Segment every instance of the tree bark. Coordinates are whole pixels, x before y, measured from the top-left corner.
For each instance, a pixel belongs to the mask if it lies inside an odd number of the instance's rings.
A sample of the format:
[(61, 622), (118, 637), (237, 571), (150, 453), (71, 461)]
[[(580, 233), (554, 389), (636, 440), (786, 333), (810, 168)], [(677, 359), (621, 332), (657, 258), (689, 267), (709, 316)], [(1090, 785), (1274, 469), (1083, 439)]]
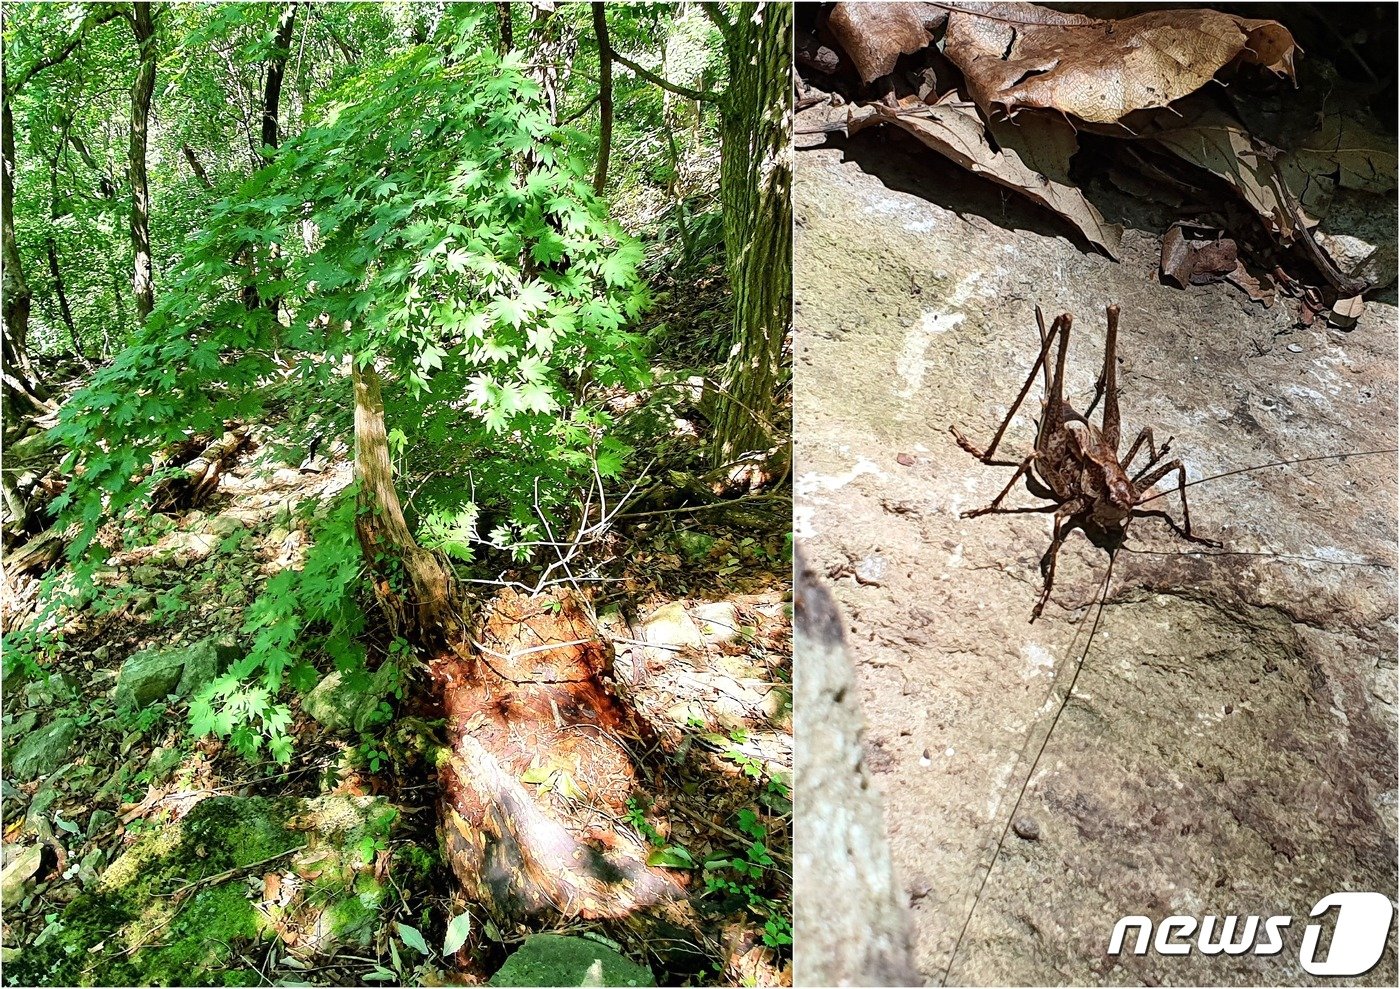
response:
[(502, 56), (513, 50), (514, 46), (511, 5), (509, 2), (496, 2), (498, 29), (498, 54)]
[(458, 638), (461, 624), (459, 596), (451, 570), (437, 555), (419, 546), (408, 528), (393, 481), (391, 461), (386, 434), (380, 376), (372, 366), (362, 368), (355, 364), (352, 371), (355, 405), (355, 470), (358, 487), (357, 531), (363, 553), (372, 575), (377, 602), (388, 618), (396, 633), (430, 646), (439, 646)]
[[(279, 144), (279, 130), (280, 98), (295, 22), (297, 2), (287, 4), (280, 17), (274, 38), (273, 53), (267, 65), (263, 101), (261, 135), (263, 158), (270, 162)], [(280, 244), (274, 243), (268, 246), (270, 278), (274, 281), (280, 280), (284, 271), (280, 258)], [(281, 303), (280, 296), (271, 295), (261, 301), (276, 316)]]
[(551, 126), (557, 126), (559, 121), (558, 106), (558, 61), (560, 53), (559, 37), (553, 32), (556, 4), (551, 0), (532, 0), (532, 35), (533, 59), (528, 72), (542, 87), (542, 97)]
[(592, 2), (592, 18), (599, 50), (600, 66), (599, 89), (599, 148), (594, 180), (594, 193), (601, 196), (606, 187), (609, 164), (613, 121), (612, 76), (612, 58), (604, 3)]
[(771, 418), (775, 389), (781, 373), (782, 348), (791, 324), (791, 266), (792, 260), (790, 63), (792, 20), (791, 5), (769, 2), (745, 9), (733, 24), (724, 24), (729, 81), (722, 109), (720, 194), (723, 203), (726, 256), (734, 302), (731, 349), (723, 391), (716, 399), (712, 453), (716, 465), (732, 462), (745, 453), (766, 449), (775, 441)]
[(130, 142), (128, 164), (131, 193), (130, 229), (135, 257), (133, 275), (133, 293), (138, 319), (144, 323), (154, 306), (153, 269), (149, 230), (150, 203), (147, 176), (147, 155), (150, 109), (155, 83), (157, 52), (151, 3), (138, 0), (132, 4), (131, 24), (138, 49), (138, 68), (131, 90)]
[[(287, 5), (280, 17), (274, 39), (273, 53), (267, 65), (264, 90), (261, 137), (264, 148), (276, 149), (279, 145), (279, 128), (280, 98), (294, 27), (297, 3), (293, 2)], [(264, 149), (264, 157), (271, 158), (270, 154)]]
[(796, 953), (795, 985), (919, 985), (922, 981), (913, 959), (910, 924), (903, 891), (894, 872), (879, 793), (864, 760), (864, 719), (857, 700), (854, 670), (845, 646), (841, 620), (834, 601), (798, 551), (796, 558), (797, 591), (794, 603), (794, 659), (802, 673), (795, 681), (796, 730), (805, 741), (795, 788), (794, 941), (802, 947)]
[(3, 377), (4, 421), (8, 423), (49, 411), (43, 391), (32, 370), (27, 347), (28, 325), (32, 302), (32, 292), (25, 278), (17, 243), (13, 212), (16, 160), (14, 126), (11, 104), (13, 96), (7, 85), (0, 81), (5, 97), (0, 113), (0, 142), (3, 146), (3, 200), (0, 206), (3, 246), (3, 333), (0, 337), (0, 373)]

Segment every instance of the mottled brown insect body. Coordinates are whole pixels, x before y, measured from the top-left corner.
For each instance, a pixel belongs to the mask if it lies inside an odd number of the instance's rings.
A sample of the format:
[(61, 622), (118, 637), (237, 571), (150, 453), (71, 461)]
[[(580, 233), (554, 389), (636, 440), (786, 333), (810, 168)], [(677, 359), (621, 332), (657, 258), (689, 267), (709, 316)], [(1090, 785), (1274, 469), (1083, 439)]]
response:
[[(1051, 504), (1032, 511), (1055, 512), (1053, 539), (1042, 561), (1044, 584), (1030, 621), (1040, 616), (1052, 588), (1058, 551), (1066, 536), (1077, 526), (1089, 539), (1113, 552), (1120, 544), (1131, 517), (1162, 517), (1183, 539), (1214, 546), (1220, 544), (1192, 533), (1185, 491), (1185, 469), (1180, 459), (1159, 463), (1169, 450), (1170, 439), (1158, 449), (1150, 427), (1143, 427), (1121, 461), (1118, 452), (1121, 425), (1116, 377), (1116, 350), (1119, 307), (1108, 306), (1104, 365), (1088, 412), (1080, 415), (1064, 397), (1065, 370), (1072, 314), (1057, 316), (1047, 333), (1040, 307), (1035, 310), (1041, 338), (1040, 352), (1016, 399), (986, 451), (978, 450), (955, 426), (951, 429), (959, 445), (984, 463), (1018, 468), (1006, 486), (987, 507), (963, 513), (965, 518), (1002, 511), (1000, 504), (1021, 476), (1027, 476), (1033, 491), (1050, 500)], [(1034, 451), (1021, 462), (994, 459), (996, 448), (1039, 372), (1043, 374), (1045, 396)], [(1153, 485), (1175, 470), (1181, 496), (1183, 523), (1179, 526), (1166, 512), (1138, 508)], [(1145, 443), (1149, 457), (1135, 477), (1127, 472)], [(1101, 398), (1104, 402), (1101, 426), (1096, 427), (1089, 419)], [(1047, 363), (1052, 345), (1056, 349), (1054, 373)]]

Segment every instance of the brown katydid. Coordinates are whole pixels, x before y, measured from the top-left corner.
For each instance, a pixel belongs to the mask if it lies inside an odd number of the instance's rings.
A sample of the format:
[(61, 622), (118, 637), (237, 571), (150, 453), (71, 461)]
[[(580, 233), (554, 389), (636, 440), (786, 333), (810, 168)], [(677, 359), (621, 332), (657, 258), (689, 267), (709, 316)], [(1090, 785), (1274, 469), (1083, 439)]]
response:
[[(950, 428), (959, 445), (985, 464), (1018, 468), (1005, 487), (987, 507), (962, 513), (963, 519), (996, 512), (1022, 475), (1046, 486), (1037, 492), (1053, 502), (1034, 511), (1055, 511), (1052, 542), (1042, 561), (1043, 589), (1030, 617), (1033, 623), (1041, 614), (1052, 588), (1059, 549), (1070, 532), (1080, 527), (1092, 542), (1113, 552), (1121, 543), (1131, 517), (1162, 517), (1183, 539), (1218, 548), (1221, 543), (1193, 534), (1185, 491), (1187, 485), (1184, 465), (1179, 458), (1160, 463), (1170, 449), (1171, 438), (1157, 448), (1152, 429), (1144, 426), (1121, 461), (1118, 452), (1121, 428), (1116, 369), (1116, 352), (1119, 306), (1107, 306), (1107, 332), (1104, 363), (1089, 410), (1081, 416), (1066, 399), (1064, 381), (1072, 314), (1058, 315), (1047, 332), (1040, 306), (1035, 307), (1042, 347), (1026, 380), (986, 451), (979, 450), (954, 426)], [(1034, 452), (1019, 462), (995, 459), (996, 449), (1038, 374), (1043, 373), (1045, 393)], [(1176, 472), (1183, 518), (1181, 527), (1164, 511), (1139, 508), (1152, 486), (1172, 472)], [(1127, 472), (1145, 443), (1148, 455), (1147, 463), (1131, 478)], [(1101, 398), (1104, 403), (1101, 428), (1088, 420)], [(1057, 343), (1053, 375), (1049, 363), (1050, 350)]]
[[(1041, 562), (1044, 583), (1030, 620), (1039, 618), (1053, 586), (1056, 557), (1066, 537), (1077, 527), (1095, 544), (1109, 553), (1109, 564), (1099, 589), (1097, 607), (1085, 644), (1043, 734), (1031, 731), (1017, 761), (1018, 767), (1029, 755), (1029, 765), (947, 961), (942, 984), (950, 984), (953, 968), (989, 878), (1056, 727), (1073, 694), (1103, 616), (1114, 561), (1134, 517), (1162, 518), (1180, 538), (1218, 548), (1222, 544), (1193, 533), (1185, 489), (1198, 483), (1279, 466), (1393, 453), (1395, 449), (1359, 451), (1301, 458), (1235, 469), (1189, 482), (1180, 459), (1165, 461), (1172, 439), (1157, 447), (1151, 428), (1143, 428), (1122, 458), (1118, 455), (1121, 427), (1116, 369), (1119, 308), (1108, 306), (1104, 364), (1087, 411), (1080, 415), (1066, 399), (1066, 358), (1073, 317), (1067, 313), (1056, 318), (1047, 331), (1041, 309), (1035, 308), (1041, 344), (1035, 363), (985, 452), (970, 442), (955, 426), (950, 428), (959, 446), (985, 464), (1017, 468), (1010, 480), (987, 507), (961, 513), (963, 519), (1004, 512), (1055, 512), (1052, 542)], [(1046, 390), (1033, 451), (1022, 460), (997, 459), (996, 450), (1039, 374)], [(1002, 508), (1002, 503), (1023, 476), (1032, 493), (1050, 500), (1048, 505), (1031, 508)], [(1178, 494), (1181, 501), (1182, 524), (1163, 511), (1143, 508), (1149, 501)], [(1175, 472), (1175, 486), (1153, 494), (1153, 485)], [(1148, 460), (1131, 477), (1128, 472), (1145, 445)], [(1102, 399), (1104, 406), (1099, 427), (1089, 420)]]

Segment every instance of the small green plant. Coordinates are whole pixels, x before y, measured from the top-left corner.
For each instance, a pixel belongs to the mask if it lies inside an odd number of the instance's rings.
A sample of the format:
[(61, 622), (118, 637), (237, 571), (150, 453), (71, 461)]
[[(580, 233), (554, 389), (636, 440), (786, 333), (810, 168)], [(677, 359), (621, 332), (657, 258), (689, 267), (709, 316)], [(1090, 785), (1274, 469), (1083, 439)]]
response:
[(791, 922), (786, 906), (767, 894), (764, 889), (770, 885), (776, 864), (769, 849), (767, 829), (752, 810), (744, 809), (737, 814), (737, 828), (750, 839), (748, 845), (734, 853), (718, 852), (707, 859), (704, 864), (706, 895), (715, 895), (727, 908), (742, 907), (764, 923), (764, 942), (775, 949), (791, 943)]
[(118, 716), (118, 724), (123, 730), (143, 735), (163, 719), (169, 706), (160, 701), (139, 709), (122, 711)]
[(365, 739), (357, 747), (355, 751), (355, 759), (356, 763), (365, 767), (372, 773), (378, 773), (381, 767), (389, 764), (390, 758), (388, 752), (376, 741), (372, 739)]

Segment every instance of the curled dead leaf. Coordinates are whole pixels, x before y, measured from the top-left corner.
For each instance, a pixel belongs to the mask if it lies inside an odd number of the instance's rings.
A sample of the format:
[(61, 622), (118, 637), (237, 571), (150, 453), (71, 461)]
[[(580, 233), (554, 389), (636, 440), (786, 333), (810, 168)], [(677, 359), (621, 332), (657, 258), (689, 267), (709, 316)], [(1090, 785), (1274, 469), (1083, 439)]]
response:
[(894, 2), (849, 3), (837, 3), (831, 12), (828, 27), (867, 84), (893, 70), (900, 55), (919, 51), (927, 47), (935, 31), (942, 27), (948, 16), (947, 12), (932, 4)]
[(948, 15), (944, 53), (963, 71), (970, 95), (989, 116), (995, 106), (1009, 115), (1022, 108), (1054, 109), (1092, 123), (1115, 123), (1134, 111), (1161, 107), (1197, 91), (1235, 61), (1257, 64), (1292, 78), (1293, 38), (1281, 24), (1208, 10), (1153, 11), (1120, 20), (1100, 20), (1077, 14), (1064, 13), (1026, 3), (966, 3)]
[(1222, 237), (1194, 240), (1187, 237), (1180, 224), (1174, 224), (1163, 237), (1161, 255), (1161, 276), (1163, 282), (1181, 288), (1191, 285), (1204, 285), (1224, 280), (1239, 266), (1237, 245), (1234, 240)]
[(1015, 191), (1064, 218), (1090, 242), (1116, 258), (1122, 235), (1121, 228), (1108, 223), (1068, 179), (1069, 160), (1076, 147), (1074, 130), (1066, 121), (1042, 115), (1025, 115), (1014, 123), (1006, 122), (995, 124), (994, 133), (998, 148), (991, 146), (988, 129), (973, 107), (945, 103), (920, 109), (917, 113), (900, 112), (875, 104), (867, 115), (850, 120), (848, 131), (853, 134), (873, 124), (888, 123), (907, 131), (925, 145), (969, 171)]

